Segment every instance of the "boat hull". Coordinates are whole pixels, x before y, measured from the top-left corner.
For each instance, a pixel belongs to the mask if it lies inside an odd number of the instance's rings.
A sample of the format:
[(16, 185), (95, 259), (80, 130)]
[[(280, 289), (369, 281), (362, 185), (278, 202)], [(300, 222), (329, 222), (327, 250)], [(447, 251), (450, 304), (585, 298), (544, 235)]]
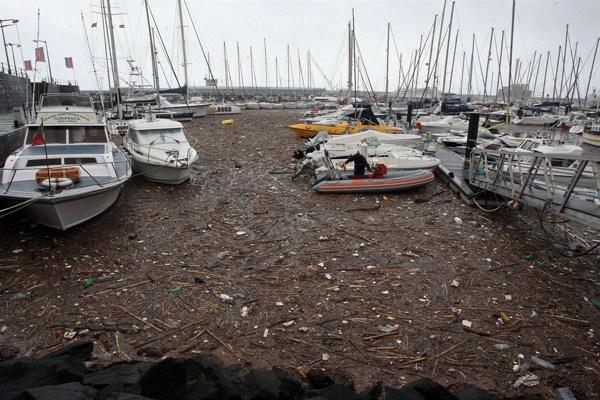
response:
[[(63, 231), (89, 220), (101, 214), (117, 201), (124, 182), (118, 182), (113, 185), (108, 185), (101, 189), (97, 189), (84, 194), (70, 195), (62, 196), (61, 194), (53, 196), (45, 196), (34, 202), (30, 205), (24, 208), (25, 214), (33, 221), (38, 224)], [(28, 200), (27, 198), (19, 197), (4, 196), (4, 198), (12, 203), (18, 204)]]
[(191, 165), (183, 168), (173, 167), (163, 164), (158, 164), (148, 163), (132, 158), (132, 165), (133, 171), (137, 174), (141, 174), (143, 178), (151, 182), (169, 185), (178, 185), (188, 180), (191, 175)]
[(398, 172), (392, 174), (386, 174), (383, 178), (377, 179), (362, 178), (352, 179), (346, 179), (331, 181), (323, 181), (313, 186), (313, 190), (318, 193), (386, 193), (399, 192), (419, 188), (429, 183), (434, 180), (434, 175), (431, 171), (425, 170), (412, 171)]
[(587, 129), (583, 131), (582, 138), (583, 142), (590, 145), (596, 146), (600, 146), (600, 125), (593, 125), (592, 129), (588, 130)]
[(239, 114), (241, 113), (241, 109), (239, 106), (227, 104), (214, 104), (216, 105), (211, 105), (208, 110), (208, 114), (206, 115), (220, 115)]
[(296, 124), (289, 127), (296, 135), (305, 138), (311, 138), (321, 131), (325, 131), (331, 135), (341, 135), (347, 133), (353, 134), (364, 129), (370, 129), (386, 133), (401, 133), (404, 129), (398, 127), (383, 125), (364, 125), (359, 123), (355, 126), (348, 126), (346, 123), (334, 126), (311, 124)]

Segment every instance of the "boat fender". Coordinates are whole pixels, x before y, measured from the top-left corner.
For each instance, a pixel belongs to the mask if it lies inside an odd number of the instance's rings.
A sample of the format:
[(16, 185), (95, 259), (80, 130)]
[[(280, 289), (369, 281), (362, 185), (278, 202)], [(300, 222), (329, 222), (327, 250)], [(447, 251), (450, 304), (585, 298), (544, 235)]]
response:
[(417, 122), (415, 126), (417, 130), (421, 131), (422, 127), (422, 126), (421, 122)]

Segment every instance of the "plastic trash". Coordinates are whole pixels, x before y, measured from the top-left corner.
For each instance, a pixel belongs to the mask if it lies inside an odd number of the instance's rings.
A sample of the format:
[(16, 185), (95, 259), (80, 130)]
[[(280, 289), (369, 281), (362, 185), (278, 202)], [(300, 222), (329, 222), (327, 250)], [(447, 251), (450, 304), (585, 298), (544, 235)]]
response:
[(95, 278), (91, 277), (87, 279), (84, 284), (84, 288), (87, 288), (93, 285), (94, 283), (94, 279)]
[(532, 362), (542, 367), (543, 368), (554, 370), (556, 369), (556, 366), (553, 364), (538, 357), (534, 356), (531, 357), (531, 362)]
[(171, 319), (167, 319), (166, 322), (170, 327), (175, 329), (179, 328), (181, 324), (180, 321), (178, 321)]
[(378, 326), (378, 331), (386, 333), (389, 333), (397, 331), (399, 327), (400, 326), (396, 324), (397, 325), (389, 325), (381, 326), (383, 325)]
[(234, 119), (229, 119), (227, 120), (223, 120), (221, 123), (221, 125), (233, 125), (234, 123)]
[(460, 224), (464, 223), (463, 222), (462, 219), (458, 217), (454, 217), (454, 219), (455, 223)]
[(596, 308), (600, 309), (600, 300), (599, 300), (595, 298), (591, 298), (590, 301), (590, 303), (596, 307)]
[(507, 344), (494, 344), (493, 347), (494, 349), (499, 350), (506, 350), (510, 348), (511, 347)]
[(243, 306), (241, 310), (240, 314), (242, 317), (246, 317), (248, 316), (249, 308), (247, 306)]
[(535, 257), (531, 254), (526, 254), (528, 255), (522, 255), (520, 258), (524, 260), (530, 260), (534, 258)]
[(513, 322), (511, 318), (506, 314), (503, 312), (501, 312), (500, 315), (503, 323), (507, 324), (511, 324)]
[(220, 299), (225, 301), (229, 301), (233, 300), (233, 297), (230, 296), (226, 294), (220, 294), (219, 297)]
[(112, 360), (113, 356), (113, 354), (109, 352), (105, 352), (107, 353), (102, 353), (97, 355), (97, 360), (102, 361), (108, 361)]
[(557, 399), (560, 400), (576, 400), (576, 398), (572, 391), (567, 387), (562, 387), (557, 389), (556, 388), (555, 394)]
[(530, 387), (539, 385), (539, 377), (536, 377), (538, 376), (531, 374), (530, 374), (522, 376), (513, 383), (513, 388), (517, 388), (523, 385)]
[(183, 287), (182, 286), (179, 286), (172, 288), (167, 291), (170, 293), (177, 293), (182, 291)]

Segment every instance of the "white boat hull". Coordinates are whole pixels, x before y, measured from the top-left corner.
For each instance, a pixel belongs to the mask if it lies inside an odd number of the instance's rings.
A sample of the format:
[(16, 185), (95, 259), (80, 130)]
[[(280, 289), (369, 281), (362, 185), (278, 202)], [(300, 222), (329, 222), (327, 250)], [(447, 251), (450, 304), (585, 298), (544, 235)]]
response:
[(140, 174), (147, 180), (155, 183), (173, 185), (177, 185), (182, 183), (189, 179), (191, 175), (191, 165), (186, 167), (179, 168), (161, 164), (146, 163), (134, 157), (132, 160), (132, 166), (133, 170), (136, 174)]
[(272, 109), (274, 108), (272, 103), (262, 102), (258, 102), (260, 110), (261, 109)]
[(246, 109), (251, 110), (258, 110), (260, 108), (258, 103), (254, 102), (250, 102), (246, 103)]
[(583, 142), (590, 145), (596, 146), (600, 146), (600, 130), (596, 132), (593, 132), (583, 131), (582, 138)]
[(207, 116), (208, 115), (219, 115), (240, 114), (242, 109), (238, 106), (229, 104), (214, 104), (209, 107)]

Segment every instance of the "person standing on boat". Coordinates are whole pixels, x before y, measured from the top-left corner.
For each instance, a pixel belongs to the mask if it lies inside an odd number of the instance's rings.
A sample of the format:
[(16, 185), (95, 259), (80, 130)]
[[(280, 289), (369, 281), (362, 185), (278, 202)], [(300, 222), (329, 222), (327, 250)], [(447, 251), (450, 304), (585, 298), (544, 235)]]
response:
[(371, 173), (371, 168), (367, 161), (365, 157), (357, 151), (356, 153), (352, 155), (344, 162), (343, 166), (351, 162), (354, 162), (354, 176), (365, 176), (365, 167)]

